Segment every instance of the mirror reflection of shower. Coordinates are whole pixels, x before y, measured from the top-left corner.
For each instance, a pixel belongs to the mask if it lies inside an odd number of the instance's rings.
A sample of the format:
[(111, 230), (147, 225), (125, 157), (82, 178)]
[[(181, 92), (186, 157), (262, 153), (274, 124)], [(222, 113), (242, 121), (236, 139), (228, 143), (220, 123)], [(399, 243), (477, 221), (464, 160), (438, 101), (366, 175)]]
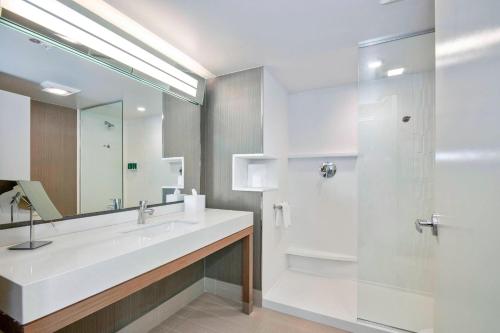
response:
[(80, 205), (81, 213), (85, 213), (109, 209), (110, 198), (123, 199), (123, 187), (122, 183), (123, 165), (123, 149), (123, 106), (121, 101), (114, 103), (99, 105), (81, 110), (80, 119), (80, 195)]

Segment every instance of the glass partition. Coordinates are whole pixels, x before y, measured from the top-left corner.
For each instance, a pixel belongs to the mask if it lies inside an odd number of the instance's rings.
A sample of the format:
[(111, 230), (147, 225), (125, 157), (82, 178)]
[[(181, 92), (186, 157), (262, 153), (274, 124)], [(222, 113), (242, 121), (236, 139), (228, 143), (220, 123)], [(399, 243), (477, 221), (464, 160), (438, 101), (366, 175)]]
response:
[(430, 233), (417, 233), (414, 222), (417, 218), (427, 217), (432, 214), (433, 198), (434, 130), (435, 103), (434, 33), (405, 38), (365, 47), (359, 49), (359, 188), (359, 248), (358, 315), (360, 319), (414, 332), (433, 327), (433, 306), (434, 248), (436, 240)]

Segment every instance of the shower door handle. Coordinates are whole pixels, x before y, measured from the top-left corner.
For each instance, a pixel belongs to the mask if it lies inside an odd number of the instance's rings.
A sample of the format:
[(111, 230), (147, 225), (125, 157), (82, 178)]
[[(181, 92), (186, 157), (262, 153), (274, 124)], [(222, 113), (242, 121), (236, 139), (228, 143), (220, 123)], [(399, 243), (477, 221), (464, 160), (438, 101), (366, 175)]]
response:
[(423, 227), (428, 227), (432, 228), (432, 233), (434, 236), (438, 236), (439, 215), (437, 214), (433, 214), (430, 220), (421, 219), (417, 219), (415, 222), (415, 227), (417, 231), (417, 232), (422, 233), (423, 231)]

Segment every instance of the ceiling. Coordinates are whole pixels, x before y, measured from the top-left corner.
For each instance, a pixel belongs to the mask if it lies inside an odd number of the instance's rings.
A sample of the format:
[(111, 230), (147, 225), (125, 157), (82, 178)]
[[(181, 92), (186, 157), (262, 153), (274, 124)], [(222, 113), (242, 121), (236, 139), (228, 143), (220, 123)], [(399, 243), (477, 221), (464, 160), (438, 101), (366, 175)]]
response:
[(434, 0), (405, 0), (386, 5), (380, 5), (378, 0), (180, 0), (105, 0), (110, 4), (186, 53), (216, 75), (220, 75), (264, 65), (269, 67), (274, 76), (283, 83), (290, 92), (294, 92), (337, 85), (356, 81), (358, 60), (357, 53), (357, 42), (384, 36), (401, 34), (434, 28)]
[[(125, 119), (129, 119), (154, 115), (160, 115), (162, 111), (162, 93), (154, 88), (145, 85), (109, 69), (57, 48), (46, 44), (36, 44), (30, 41), (30, 37), (19, 32), (0, 25), (0, 44), (10, 46), (2, 49), (0, 65), (0, 89), (28, 96), (35, 100), (72, 108), (83, 108), (123, 100), (123, 115)], [(42, 91), (39, 83), (44, 81), (50, 81), (81, 90), (79, 93), (65, 97), (53, 95)], [(137, 106), (146, 107), (146, 112), (137, 112)]]

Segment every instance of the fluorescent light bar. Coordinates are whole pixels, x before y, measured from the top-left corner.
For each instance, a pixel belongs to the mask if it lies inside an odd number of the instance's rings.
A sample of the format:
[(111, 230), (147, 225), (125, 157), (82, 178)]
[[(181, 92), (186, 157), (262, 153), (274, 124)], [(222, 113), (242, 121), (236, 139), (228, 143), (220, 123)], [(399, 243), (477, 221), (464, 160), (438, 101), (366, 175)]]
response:
[(141, 41), (147, 45), (161, 53), (187, 69), (206, 79), (214, 78), (216, 76), (209, 71), (193, 59), (158, 36), (121, 12), (104, 1), (100, 0), (72, 0), (75, 2), (119, 28), (125, 32)]
[(378, 60), (374, 61), (373, 61), (368, 64), (368, 66), (370, 69), (374, 69), (378, 68), (382, 66), (382, 61)]
[(42, 91), (53, 94), (61, 96), (67, 96), (80, 92), (80, 90), (78, 89), (66, 86), (56, 83), (49, 81), (44, 81), (40, 84), (42, 88)]
[(95, 22), (74, 10), (66, 6), (55, 0), (27, 0), (33, 4), (78, 27), (109, 43), (138, 58), (150, 64), (180, 80), (196, 88), (198, 84), (198, 80), (188, 75), (182, 71), (132, 43), (126, 39), (104, 27)]
[(401, 75), (404, 73), (405, 69), (406, 68), (395, 68), (397, 69), (392, 69), (387, 71), (387, 76), (390, 77)]
[[(196, 96), (196, 88), (176, 78), (116, 47), (42, 10), (22, 0), (2, 0), (2, 6), (6, 9), (14, 13), (49, 29), (56, 33), (78, 41), (83, 45), (95, 50), (131, 67), (192, 96)], [(53, 5), (57, 1), (49, 0), (44, 0), (39, 4), (45, 8), (49, 3)], [(66, 14), (65, 19), (72, 20), (68, 16)], [(39, 1), (33, 0), (34, 3)]]

